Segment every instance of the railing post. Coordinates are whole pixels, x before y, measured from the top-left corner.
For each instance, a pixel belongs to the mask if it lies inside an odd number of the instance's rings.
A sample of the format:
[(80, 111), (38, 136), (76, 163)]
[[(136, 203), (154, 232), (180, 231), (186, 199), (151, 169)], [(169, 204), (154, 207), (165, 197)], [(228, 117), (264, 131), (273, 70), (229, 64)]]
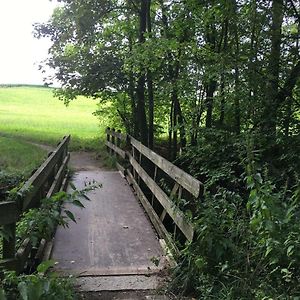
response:
[[(111, 140), (112, 144), (116, 145), (115, 144), (115, 128), (112, 128), (112, 136)], [(111, 154), (114, 155), (115, 153), (114, 154), (114, 150), (111, 149)]]
[(117, 140), (117, 147), (120, 148), (121, 142), (120, 136), (121, 134), (121, 130), (118, 130), (117, 133), (118, 133)]
[(9, 233), (9, 237), (8, 239), (4, 239), (3, 237), (3, 259), (10, 259), (15, 258), (16, 248), (16, 223), (11, 223), (13, 224), (10, 224), (3, 226), (4, 230), (8, 232)]
[[(107, 142), (110, 142), (110, 132), (109, 134), (110, 130), (110, 127), (107, 127), (107, 131), (106, 138)], [(107, 145), (106, 149), (107, 147), (107, 152), (111, 153), (110, 152), (110, 149)]]

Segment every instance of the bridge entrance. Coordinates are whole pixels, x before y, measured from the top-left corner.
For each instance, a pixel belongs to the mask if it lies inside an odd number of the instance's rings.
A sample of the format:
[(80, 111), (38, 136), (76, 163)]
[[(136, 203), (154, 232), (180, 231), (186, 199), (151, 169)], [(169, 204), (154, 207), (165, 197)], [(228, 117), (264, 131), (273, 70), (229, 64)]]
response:
[(77, 168), (71, 182), (79, 189), (85, 188), (85, 183), (96, 181), (102, 184), (102, 188), (91, 191), (87, 194), (91, 201), (81, 201), (86, 208), (70, 207), (76, 218), (76, 223), (70, 222), (68, 228), (59, 227), (55, 235), (52, 259), (57, 262), (56, 271), (65, 276), (72, 275), (76, 276), (79, 289), (86, 291), (147, 290), (154, 290), (162, 284), (163, 274), (168, 265), (160, 241), (141, 205), (136, 198), (131, 188), (119, 171), (102, 170), (89, 163), (84, 167), (79, 165), (71, 158), (70, 164)]

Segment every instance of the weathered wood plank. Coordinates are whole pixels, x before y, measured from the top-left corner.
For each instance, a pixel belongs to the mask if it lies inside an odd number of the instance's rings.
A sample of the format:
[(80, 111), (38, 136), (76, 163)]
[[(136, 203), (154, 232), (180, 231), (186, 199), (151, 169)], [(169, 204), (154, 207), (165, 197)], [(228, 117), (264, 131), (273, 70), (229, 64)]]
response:
[(115, 137), (123, 141), (126, 141), (127, 139), (127, 134), (123, 134), (119, 131), (114, 131), (108, 128), (107, 128), (105, 132), (106, 132), (107, 135), (110, 135)]
[(65, 158), (62, 165), (60, 167), (49, 190), (46, 196), (46, 198), (49, 198), (59, 191), (61, 185), (64, 178), (64, 177), (70, 157), (70, 156), (69, 152), (68, 154)]
[(193, 238), (194, 230), (192, 225), (187, 221), (182, 212), (178, 209), (174, 208), (174, 204), (164, 192), (147, 173), (129, 153), (128, 154), (129, 160), (132, 166), (142, 179), (161, 204), (179, 228), (190, 242)]
[(125, 168), (117, 162), (116, 161), (116, 166), (118, 170), (122, 173), (123, 177), (125, 174)]
[(21, 272), (24, 268), (26, 262), (28, 258), (32, 248), (32, 245), (29, 238), (26, 238), (21, 245), (17, 252), (16, 257), (18, 260), (18, 269), (17, 271)]
[(130, 137), (130, 141), (133, 146), (151, 161), (177, 182), (193, 195), (193, 196), (198, 197), (200, 196), (203, 190), (203, 185), (201, 182), (179, 168), (167, 160), (151, 150), (138, 141), (132, 137)]
[(118, 156), (120, 156), (125, 159), (126, 156), (125, 151), (119, 148), (115, 145), (112, 143), (108, 141), (107, 141), (105, 145), (112, 149), (114, 151), (120, 155)]
[(15, 201), (11, 201), (7, 202), (0, 202), (0, 226), (10, 224), (15, 222), (18, 221), (19, 217), (19, 211), (17, 205)]
[(24, 211), (31, 207), (35, 203), (31, 203), (32, 200), (39, 191), (47, 179), (52, 170), (56, 164), (61, 158), (70, 140), (70, 136), (66, 136), (62, 141), (56, 149), (46, 160), (39, 168), (29, 179), (20, 190), (21, 194), (22, 192), (26, 195), (24, 199), (23, 206)]
[(156, 230), (159, 236), (165, 240), (168, 245), (172, 250), (173, 253), (177, 254), (180, 252), (179, 251), (174, 242), (171, 236), (167, 231), (163, 224), (160, 220), (158, 216), (150, 204), (148, 200), (135, 180), (132, 174), (128, 169), (126, 172), (126, 177), (129, 183), (132, 184), (133, 188), (136, 193), (138, 198), (143, 206), (149, 218)]
[(60, 190), (60, 192), (65, 191), (66, 191), (67, 188), (69, 175), (70, 172), (67, 168), (67, 171), (63, 180)]

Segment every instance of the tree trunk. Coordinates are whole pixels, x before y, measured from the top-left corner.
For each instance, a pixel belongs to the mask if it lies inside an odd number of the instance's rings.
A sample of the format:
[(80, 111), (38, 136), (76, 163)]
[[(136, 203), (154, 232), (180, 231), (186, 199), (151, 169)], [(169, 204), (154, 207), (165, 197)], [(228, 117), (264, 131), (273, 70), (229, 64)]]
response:
[(277, 112), (278, 107), (276, 104), (276, 100), (278, 93), (279, 81), (280, 59), (281, 35), (281, 30), (283, 19), (283, 0), (273, 0), (272, 7), (272, 24), (270, 33), (271, 35), (271, 50), (269, 58), (267, 86), (265, 95), (263, 112), (261, 121), (262, 127), (262, 132), (273, 140), (276, 134)]
[[(224, 125), (225, 113), (225, 68), (223, 65), (223, 69), (221, 74), (220, 91), (221, 102), (220, 109), (220, 117), (219, 121), (221, 127), (222, 126)], [(224, 42), (223, 49), (223, 55), (226, 54), (228, 42), (228, 17), (226, 17), (226, 18), (223, 25), (223, 37)]]
[(212, 122), (213, 104), (213, 99), (214, 93), (216, 89), (217, 84), (215, 80), (210, 80), (209, 84), (207, 85), (206, 100), (207, 111), (206, 120), (206, 126), (207, 128), (211, 128), (212, 126)]
[[(137, 95), (137, 116), (139, 127), (139, 132), (140, 140), (144, 145), (148, 145), (148, 130), (146, 114), (145, 103), (145, 74), (144, 70), (141, 70), (138, 80), (136, 93)], [(144, 35), (146, 30), (147, 16), (147, 0), (141, 0), (141, 3), (139, 17), (139, 43), (142, 44), (145, 42), (145, 37)]]
[[(152, 73), (148, 67), (147, 72), (147, 76), (148, 96), (148, 122), (149, 126), (148, 137), (148, 145), (150, 149), (153, 149), (154, 143), (154, 99), (153, 86)], [(150, 39), (151, 37), (152, 30), (151, 17), (151, 0), (147, 0), (147, 28), (149, 35)]]
[(235, 121), (234, 128), (236, 133), (240, 135), (240, 101), (239, 99), (240, 95), (240, 91), (239, 64), (238, 66), (240, 52), (239, 49), (240, 45), (238, 31), (238, 24), (237, 26), (238, 18), (236, 1), (234, 1), (234, 15), (235, 19), (234, 24), (234, 30), (235, 50), (235, 67), (234, 65), (235, 71), (234, 77), (235, 83), (235, 88), (234, 105), (234, 109)]
[(255, 107), (257, 106), (258, 92), (258, 84), (259, 80), (257, 80), (257, 66), (258, 44), (258, 39), (259, 33), (257, 28), (258, 24), (257, 15), (257, 5), (256, 0), (252, 0), (251, 7), (252, 12), (252, 16), (251, 23), (252, 21), (251, 36), (250, 49), (249, 72), (248, 82), (249, 88), (249, 101), (247, 111), (247, 120), (250, 120), (253, 124), (254, 127), (257, 127), (257, 120)]

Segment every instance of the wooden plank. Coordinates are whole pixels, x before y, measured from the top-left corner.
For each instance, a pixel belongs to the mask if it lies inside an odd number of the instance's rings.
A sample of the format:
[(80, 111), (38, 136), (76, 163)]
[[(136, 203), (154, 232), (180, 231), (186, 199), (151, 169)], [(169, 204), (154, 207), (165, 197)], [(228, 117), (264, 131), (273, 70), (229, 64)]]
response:
[(19, 220), (19, 211), (17, 205), (15, 201), (9, 201), (7, 202), (0, 202), (0, 226), (9, 224), (14, 223)]
[(70, 171), (67, 169), (66, 173), (61, 186), (60, 191), (60, 192), (62, 191), (66, 191), (68, 184), (69, 175)]
[(42, 261), (44, 250), (46, 246), (47, 242), (44, 238), (40, 241), (39, 246), (37, 252), (35, 256), (35, 260), (36, 260), (38, 264)]
[(46, 198), (49, 198), (59, 191), (61, 185), (64, 178), (65, 172), (70, 158), (70, 154), (68, 152), (68, 154), (65, 158), (55, 177), (53, 182), (46, 196)]
[(125, 174), (125, 168), (117, 162), (116, 161), (116, 166), (119, 171), (123, 174), (124, 177)]
[(150, 204), (148, 200), (138, 185), (134, 178), (132, 174), (129, 170), (126, 170), (126, 177), (129, 183), (132, 184), (133, 188), (136, 193), (138, 198), (143, 206), (149, 218), (156, 230), (159, 236), (164, 239), (175, 254), (178, 255), (179, 251), (174, 242), (170, 234), (169, 234), (156, 213)]
[(130, 162), (133, 167), (148, 187), (167, 212), (189, 241), (193, 239), (194, 230), (192, 225), (188, 222), (182, 212), (178, 209), (174, 208), (174, 204), (164, 192), (146, 172), (137, 162), (130, 154), (128, 154)]
[(118, 131), (114, 131), (108, 128), (107, 128), (105, 132), (106, 132), (107, 135), (110, 135), (115, 137), (123, 141), (126, 141), (127, 139), (127, 134), (122, 134), (122, 133)]
[(203, 191), (203, 185), (201, 182), (179, 168), (172, 163), (167, 160), (154, 152), (132, 137), (130, 137), (130, 141), (133, 146), (151, 161), (156, 165), (177, 182), (182, 186), (194, 196), (199, 197)]
[(25, 211), (33, 205), (32, 200), (46, 181), (48, 177), (55, 165), (60, 159), (64, 152), (70, 140), (70, 136), (66, 136), (62, 141), (56, 149), (46, 160), (39, 168), (29, 179), (23, 186), (20, 191), (20, 192), (25, 194), (25, 198), (23, 204), (23, 210)]
[(26, 238), (21, 245), (17, 252), (16, 256), (18, 260), (18, 270), (16, 271), (22, 272), (24, 268), (26, 262), (28, 258), (32, 248), (32, 245), (29, 238)]
[(126, 155), (125, 151), (119, 148), (115, 145), (112, 143), (108, 141), (107, 141), (105, 145), (112, 149), (113, 150), (117, 153), (124, 159), (125, 159)]
[(54, 244), (54, 237), (52, 240), (48, 241), (45, 247), (44, 253), (43, 254), (42, 261), (46, 261), (50, 259), (51, 257), (52, 252)]

